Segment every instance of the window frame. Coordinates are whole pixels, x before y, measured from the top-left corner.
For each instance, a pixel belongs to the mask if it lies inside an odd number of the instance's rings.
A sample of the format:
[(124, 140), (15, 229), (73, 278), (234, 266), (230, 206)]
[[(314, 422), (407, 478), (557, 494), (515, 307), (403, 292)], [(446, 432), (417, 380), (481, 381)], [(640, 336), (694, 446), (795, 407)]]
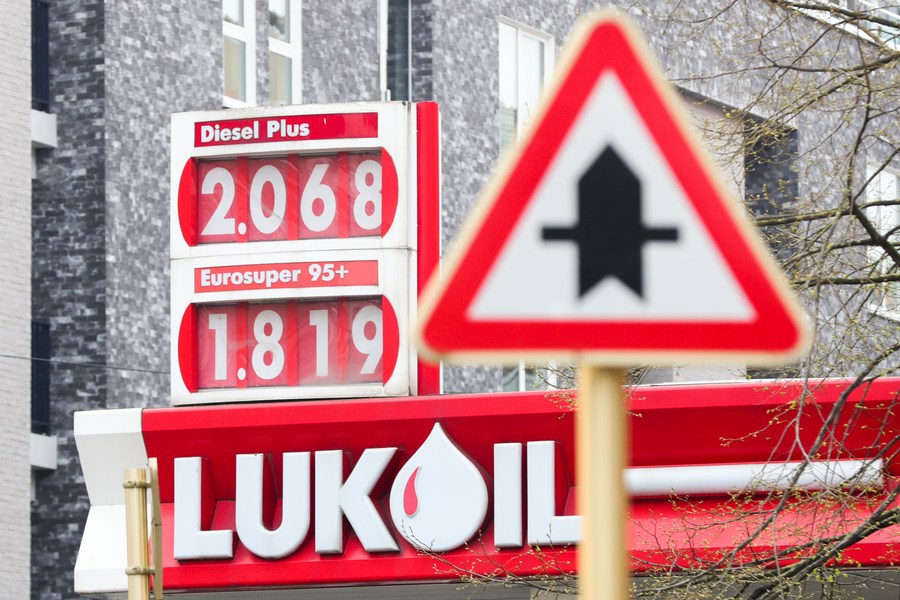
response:
[[(865, 198), (867, 202), (887, 200), (881, 196), (889, 187), (884, 178), (893, 177), (894, 200), (900, 200), (900, 169), (878, 163), (868, 162), (866, 170), (866, 183)], [(889, 239), (900, 243), (900, 204), (883, 206), (867, 206), (864, 213), (879, 234), (884, 235), (891, 234)], [(900, 282), (888, 282), (880, 285), (877, 293), (870, 299), (869, 308), (872, 312), (880, 316), (894, 320), (900, 320)], [(866, 252), (868, 261), (874, 266), (874, 274), (885, 274), (891, 269), (891, 263), (884, 260), (886, 253), (881, 247), (868, 246)], [(884, 292), (889, 289), (889, 293)]]
[[(298, 104), (302, 102), (302, 3), (298, 0), (286, 0), (286, 4), (289, 8), (288, 25), (290, 43), (267, 35), (269, 53), (281, 56), (291, 61), (291, 73), (290, 100), (287, 104)], [(270, 83), (269, 87), (271, 92), (271, 70), (269, 71)], [(270, 105), (271, 103), (271, 93), (270, 91)]]
[[(545, 390), (559, 387), (559, 380), (557, 372), (557, 362), (551, 362), (540, 365), (527, 363), (521, 360), (515, 368), (517, 373), (517, 384), (515, 390), (510, 390), (503, 388), (502, 391), (506, 392), (519, 391), (517, 392)], [(542, 384), (536, 387), (529, 387), (527, 370), (538, 371), (544, 371), (544, 376), (539, 376)], [(503, 384), (504, 374), (506, 370), (512, 368), (507, 365), (502, 368), (501, 373), (501, 387)]]
[[(498, 34), (498, 71), (503, 68), (500, 52), (500, 31), (502, 26), (512, 27), (516, 32), (516, 118), (515, 137), (512, 141), (518, 141), (530, 119), (524, 119), (520, 116), (525, 114), (527, 106), (523, 86), (524, 79), (522, 75), (524, 67), (519, 59), (522, 54), (523, 41), (530, 38), (543, 44), (543, 78), (540, 85), (542, 95), (547, 89), (554, 70), (555, 50), (555, 40), (554, 36), (504, 16), (499, 16), (497, 28)], [(498, 110), (500, 104), (498, 87)], [(498, 123), (498, 137), (500, 132)]]
[(885, 31), (889, 31), (876, 24), (872, 23), (872, 29), (865, 28), (853, 23), (849, 22), (839, 14), (829, 10), (829, 4), (838, 9), (861, 12), (874, 12), (877, 16), (890, 20), (896, 20), (900, 26), (900, 14), (896, 5), (891, 5), (887, 7), (881, 6), (879, 2), (871, 0), (824, 0), (821, 7), (799, 8), (798, 11), (811, 17), (834, 26), (865, 41), (876, 44), (884, 44), (894, 50), (900, 49), (900, 36), (885, 37)]
[[(224, 10), (221, 18), (222, 24), (222, 36), (223, 58), (222, 73), (223, 95), (223, 106), (227, 108), (238, 108), (256, 105), (256, 88), (257, 76), (256, 53), (256, 8), (254, 0), (238, 0), (242, 3), (243, 25), (237, 25), (224, 20)], [(224, 55), (225, 37), (244, 43), (245, 77), (244, 83), (246, 92), (244, 101), (225, 95), (225, 66)]]

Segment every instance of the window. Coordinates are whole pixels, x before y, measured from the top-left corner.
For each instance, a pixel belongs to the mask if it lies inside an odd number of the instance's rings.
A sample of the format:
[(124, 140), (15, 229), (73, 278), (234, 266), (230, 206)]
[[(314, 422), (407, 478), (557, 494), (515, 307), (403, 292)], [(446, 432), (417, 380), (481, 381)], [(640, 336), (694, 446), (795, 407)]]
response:
[(511, 142), (517, 139), (534, 113), (537, 102), (552, 70), (553, 54), (553, 38), (530, 28), (503, 19), (499, 25), (499, 92), (500, 114), (500, 148), (504, 148)]
[(223, 71), (224, 95), (223, 104), (227, 107), (238, 107), (252, 105), (256, 103), (255, 32), (255, 2), (251, 0), (223, 0)]
[(528, 391), (532, 390), (545, 389), (549, 386), (556, 386), (558, 378), (556, 372), (552, 369), (553, 365), (549, 368), (538, 367), (520, 362), (518, 366), (514, 367), (504, 367), (502, 374), (502, 391)]
[(382, 69), (382, 98), (388, 100), (409, 100), (411, 87), (410, 48), (411, 39), (410, 32), (410, 25), (411, 11), (410, 0), (384, 0), (378, 5), (384, 20), (382, 27), (384, 34), (381, 51)]
[(32, 362), (31, 369), (31, 416), (32, 422), (31, 429), (32, 433), (43, 434), (49, 434), (51, 417), (50, 412), (50, 367), (51, 351), (50, 324), (32, 320), (31, 327), (32, 336), (31, 341)]
[[(898, 35), (898, 25), (900, 25), (900, 8), (894, 0), (830, 0), (820, 6), (813, 4), (806, 8), (801, 9), (802, 12), (836, 26), (849, 33), (857, 35), (864, 40), (882, 43), (895, 50), (900, 48), (900, 35)], [(828, 4), (834, 6), (836, 10), (830, 10)], [(847, 10), (849, 14), (842, 12)]]
[(32, 109), (49, 113), (50, 103), (49, 64), (49, 4), (43, 0), (32, 0)]
[[(523, 25), (504, 19), (499, 24), (499, 107), (500, 111), (499, 138), (501, 151), (518, 138), (535, 112), (536, 105), (552, 71), (553, 55), (553, 38)], [(502, 373), (502, 390), (507, 391), (523, 391), (544, 388), (553, 374), (544, 369), (521, 363), (514, 367), (504, 367)]]
[(268, 36), (269, 62), (269, 86), (270, 104), (275, 105), (295, 104), (301, 102), (301, 6), (298, 0), (269, 0), (268, 8), (269, 18)]
[[(900, 238), (900, 197), (897, 192), (900, 188), (900, 171), (889, 169), (881, 169), (881, 166), (869, 165), (867, 172), (867, 204), (878, 203), (866, 208), (866, 215), (878, 232), (896, 245)], [(900, 283), (892, 282), (881, 285), (876, 291), (876, 297), (873, 301), (872, 308), (880, 313), (893, 318), (900, 318)], [(881, 247), (872, 246), (867, 249), (869, 262), (875, 266), (874, 276), (896, 273), (897, 267), (892, 259), (888, 257)]]

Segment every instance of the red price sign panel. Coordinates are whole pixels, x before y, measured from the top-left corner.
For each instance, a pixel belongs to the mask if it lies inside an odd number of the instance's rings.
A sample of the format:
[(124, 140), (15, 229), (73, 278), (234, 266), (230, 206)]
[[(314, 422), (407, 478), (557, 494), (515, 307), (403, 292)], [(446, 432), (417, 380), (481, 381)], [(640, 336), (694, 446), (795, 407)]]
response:
[(190, 311), (194, 322), (188, 327), (183, 326), (181, 336), (195, 334), (194, 371), (188, 379), (194, 379), (196, 390), (280, 386), (309, 386), (384, 383), (393, 371), (397, 356), (398, 326), (392, 307), (384, 298), (338, 300), (237, 303), (193, 306)]
[(374, 152), (342, 152), (319, 155), (294, 155), (282, 157), (210, 159), (189, 161), (182, 174), (178, 198), (182, 232), (189, 245), (318, 239), (335, 239), (381, 235), (390, 228), (397, 211), (398, 199), (397, 173), (389, 153), (382, 150)]

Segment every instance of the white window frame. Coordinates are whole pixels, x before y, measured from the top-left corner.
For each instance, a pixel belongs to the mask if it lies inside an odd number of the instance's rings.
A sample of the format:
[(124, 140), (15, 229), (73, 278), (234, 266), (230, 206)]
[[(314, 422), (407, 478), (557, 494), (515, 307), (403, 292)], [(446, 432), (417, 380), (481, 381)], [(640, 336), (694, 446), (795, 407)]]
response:
[(242, 5), (243, 21), (243, 26), (238, 25), (225, 21), (224, 14), (222, 18), (223, 50), (226, 37), (231, 38), (244, 43), (245, 53), (245, 79), (246, 99), (243, 101), (224, 95), (224, 80), (225, 76), (223, 59), (222, 79), (223, 83), (223, 106), (227, 108), (238, 108), (256, 105), (256, 87), (257, 75), (256, 52), (256, 11), (255, 0), (240, 0)]
[(525, 102), (523, 87), (524, 78), (522, 74), (523, 65), (519, 58), (522, 54), (523, 41), (529, 37), (543, 43), (543, 58), (544, 74), (541, 86), (542, 92), (546, 90), (553, 75), (555, 54), (555, 41), (553, 36), (531, 27), (506, 17), (500, 16), (498, 20), (500, 24), (514, 28), (517, 34), (516, 53), (517, 76), (516, 81), (517, 88), (516, 93), (517, 106), (516, 111), (517, 118), (516, 125), (516, 141), (520, 138), (529, 119), (522, 118), (526, 113), (528, 108)]
[[(867, 175), (866, 202), (900, 198), (900, 170), (871, 163), (867, 167)], [(882, 284), (878, 294), (870, 303), (869, 308), (880, 316), (900, 321), (900, 282)], [(900, 205), (872, 206), (866, 208), (866, 216), (878, 232), (883, 235), (900, 225)], [(869, 246), (867, 250), (867, 256), (871, 264), (878, 264), (874, 274), (890, 272), (894, 263), (886, 258), (883, 248)], [(900, 232), (894, 232), (890, 238), (895, 242), (900, 242)]]
[[(515, 391), (534, 391), (551, 388), (556, 388), (559, 384), (557, 370), (556, 372), (557, 364), (553, 362), (543, 365), (538, 365), (527, 363), (520, 361), (517, 367), (517, 388)], [(528, 387), (527, 376), (527, 371), (529, 368), (536, 370), (546, 370), (546, 382), (542, 385), (538, 387)], [(502, 390), (505, 391), (512, 391), (514, 390)]]
[(288, 25), (290, 42), (285, 42), (276, 38), (268, 37), (268, 52), (283, 56), (291, 61), (291, 95), (290, 104), (297, 104), (302, 103), (302, 0), (288, 0), (289, 10), (289, 16)]
[[(885, 34), (890, 30), (883, 29), (880, 25), (872, 23), (871, 29), (859, 27), (847, 22), (844, 17), (828, 10), (828, 3), (838, 8), (854, 11), (873, 11), (877, 16), (890, 20), (896, 20), (900, 27), (900, 15), (896, 11), (896, 4), (881, 2), (877, 0), (823, 0), (821, 9), (815, 8), (809, 8), (797, 9), (802, 13), (840, 28), (846, 32), (873, 43), (882, 43), (895, 50), (900, 49), (900, 37), (894, 36), (889, 37)], [(890, 4), (890, 8), (883, 7), (884, 4)]]
[[(498, 17), (498, 55), (499, 53), (499, 33), (501, 24), (512, 28), (516, 31), (516, 119), (515, 140), (519, 139), (533, 116), (532, 110), (535, 108), (527, 106), (524, 85), (526, 78), (522, 75), (525, 67), (521, 60), (523, 44), (526, 39), (532, 39), (542, 43), (543, 47), (543, 78), (541, 82), (541, 93), (545, 92), (551, 80), (554, 68), (555, 50), (555, 40), (553, 36), (529, 26), (503, 16)], [(539, 369), (544, 367), (519, 362), (517, 391), (529, 391), (526, 372), (528, 368)], [(557, 375), (552, 370), (548, 375), (548, 385), (557, 386)], [(503, 68), (498, 61), (498, 69)], [(500, 132), (498, 128), (498, 137)]]

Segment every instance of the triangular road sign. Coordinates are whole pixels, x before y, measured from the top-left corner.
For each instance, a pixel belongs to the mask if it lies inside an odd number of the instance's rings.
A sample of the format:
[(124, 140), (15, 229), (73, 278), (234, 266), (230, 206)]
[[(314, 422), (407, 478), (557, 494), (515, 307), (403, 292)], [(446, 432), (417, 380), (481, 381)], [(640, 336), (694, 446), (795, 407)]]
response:
[(568, 47), (555, 85), (544, 100), (525, 137), (488, 184), (448, 258), (442, 277), (431, 279), (423, 298), (419, 335), (423, 352), (438, 357), (487, 362), (581, 358), (597, 364), (624, 365), (653, 361), (755, 362), (769, 364), (796, 356), (804, 347), (807, 331), (798, 303), (737, 203), (729, 198), (681, 112), (680, 101), (658, 73), (641, 39), (624, 19), (606, 11), (581, 23)]

